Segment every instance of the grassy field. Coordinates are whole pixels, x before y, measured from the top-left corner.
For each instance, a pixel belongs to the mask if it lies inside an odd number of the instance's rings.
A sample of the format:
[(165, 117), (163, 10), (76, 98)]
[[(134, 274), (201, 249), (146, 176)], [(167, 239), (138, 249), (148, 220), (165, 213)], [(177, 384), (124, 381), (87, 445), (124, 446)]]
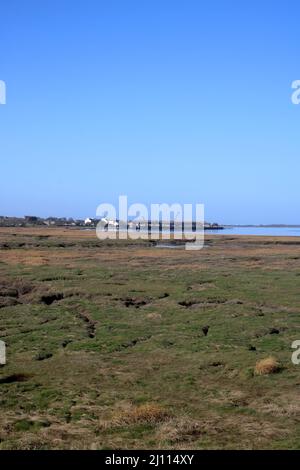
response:
[[(191, 449), (223, 449), (300, 448), (300, 367), (291, 363), (291, 343), (300, 338), (300, 239), (287, 238), (207, 236), (205, 249), (197, 252), (154, 247), (145, 242), (128, 242), (98, 241), (93, 231), (46, 229), (0, 229), (0, 339), (7, 343), (7, 364), (0, 369), (0, 449), (140, 449), (144, 448)], [(255, 363), (272, 355), (279, 362), (274, 373), (260, 375), (255, 373)]]

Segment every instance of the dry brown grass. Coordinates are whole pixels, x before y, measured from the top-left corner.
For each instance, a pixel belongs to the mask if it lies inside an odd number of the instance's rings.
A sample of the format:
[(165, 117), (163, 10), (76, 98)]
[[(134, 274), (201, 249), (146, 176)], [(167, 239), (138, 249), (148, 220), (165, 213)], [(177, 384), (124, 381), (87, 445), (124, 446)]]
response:
[(271, 356), (269, 357), (261, 360), (256, 363), (255, 368), (255, 374), (258, 375), (266, 375), (276, 373), (280, 371), (280, 364), (277, 360), (277, 359)]
[(140, 424), (153, 424), (153, 425), (162, 423), (167, 420), (171, 417), (170, 413), (165, 409), (159, 405), (154, 403), (148, 403), (137, 406), (130, 404), (126, 403), (121, 405), (121, 407), (115, 411), (111, 419), (101, 420), (99, 424), (99, 429), (106, 429), (116, 427), (120, 427), (133, 425)]
[(265, 405), (261, 407), (261, 412), (275, 416), (295, 417), (299, 416), (300, 410), (300, 406), (296, 403), (279, 405), (275, 403), (271, 403)]
[(158, 430), (157, 435), (158, 440), (163, 446), (167, 440), (167, 442), (172, 445), (192, 441), (198, 438), (207, 431), (208, 423), (206, 422), (201, 423), (190, 418), (186, 417), (181, 417), (167, 420), (166, 422), (162, 423)]
[(154, 403), (148, 403), (141, 405), (137, 406), (133, 406), (121, 412), (119, 416), (115, 418), (116, 421), (120, 420), (122, 424), (126, 424), (149, 423), (153, 424), (161, 422), (168, 418), (170, 416), (168, 412), (163, 408), (159, 405)]
[(147, 318), (153, 320), (160, 320), (162, 318), (161, 314), (160, 314), (156, 312), (152, 312), (152, 313), (147, 314)]

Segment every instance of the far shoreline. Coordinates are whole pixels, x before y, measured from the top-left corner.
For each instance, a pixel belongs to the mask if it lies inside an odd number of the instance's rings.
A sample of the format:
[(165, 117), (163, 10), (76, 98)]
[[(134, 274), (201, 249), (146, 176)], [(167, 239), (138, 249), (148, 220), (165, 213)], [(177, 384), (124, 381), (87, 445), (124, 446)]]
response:
[[(75, 227), (65, 227), (37, 226), (35, 227), (0, 227), (0, 234), (9, 234), (13, 237), (17, 237), (19, 235), (38, 236), (42, 238), (51, 237), (65, 237), (77, 239), (84, 238), (98, 240), (95, 233), (96, 229), (95, 228)], [(292, 233), (287, 235), (282, 229), (283, 234), (263, 233), (235, 233), (230, 230), (230, 232), (225, 229), (218, 232), (217, 230), (205, 230), (204, 235), (205, 240), (229, 240), (234, 238), (236, 240), (240, 239), (244, 241), (248, 239), (249, 241), (257, 239), (264, 239), (276, 242), (300, 242), (300, 227), (299, 230), (299, 234), (296, 235)], [(152, 241), (165, 242), (171, 241), (181, 243), (192, 241), (191, 232), (186, 232), (186, 239), (174, 239), (174, 237), (156, 239), (152, 239)], [(150, 240), (138, 238), (135, 240), (129, 237), (122, 241), (141, 242), (152, 242)], [(123, 240), (111, 239), (102, 240), (104, 241), (117, 242)]]

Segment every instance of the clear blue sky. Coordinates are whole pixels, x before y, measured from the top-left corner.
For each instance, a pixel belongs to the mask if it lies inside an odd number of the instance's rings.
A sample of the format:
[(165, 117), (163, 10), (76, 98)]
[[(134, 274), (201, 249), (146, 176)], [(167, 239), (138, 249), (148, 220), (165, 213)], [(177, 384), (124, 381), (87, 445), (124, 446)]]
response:
[(202, 1), (198, 0), (2, 0), (1, 5), (0, 52), (0, 78), (7, 84), (7, 104), (0, 107), (0, 150), (1, 162), (0, 215), (94, 216), (98, 203), (116, 201), (119, 194), (127, 194), (130, 202), (205, 203), (207, 220), (228, 223), (299, 223), (300, 135), (300, 107), (291, 103), (291, 82), (300, 78), (300, 52), (299, 1), (249, 0)]

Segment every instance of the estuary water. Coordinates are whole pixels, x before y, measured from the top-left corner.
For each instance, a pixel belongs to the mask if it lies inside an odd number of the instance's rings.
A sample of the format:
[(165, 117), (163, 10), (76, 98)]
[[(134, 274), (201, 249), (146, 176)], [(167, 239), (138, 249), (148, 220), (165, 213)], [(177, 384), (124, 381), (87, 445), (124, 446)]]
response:
[(290, 237), (300, 236), (300, 227), (227, 227), (221, 230), (205, 230), (205, 234), (236, 235), (247, 235), (268, 236), (292, 236)]

